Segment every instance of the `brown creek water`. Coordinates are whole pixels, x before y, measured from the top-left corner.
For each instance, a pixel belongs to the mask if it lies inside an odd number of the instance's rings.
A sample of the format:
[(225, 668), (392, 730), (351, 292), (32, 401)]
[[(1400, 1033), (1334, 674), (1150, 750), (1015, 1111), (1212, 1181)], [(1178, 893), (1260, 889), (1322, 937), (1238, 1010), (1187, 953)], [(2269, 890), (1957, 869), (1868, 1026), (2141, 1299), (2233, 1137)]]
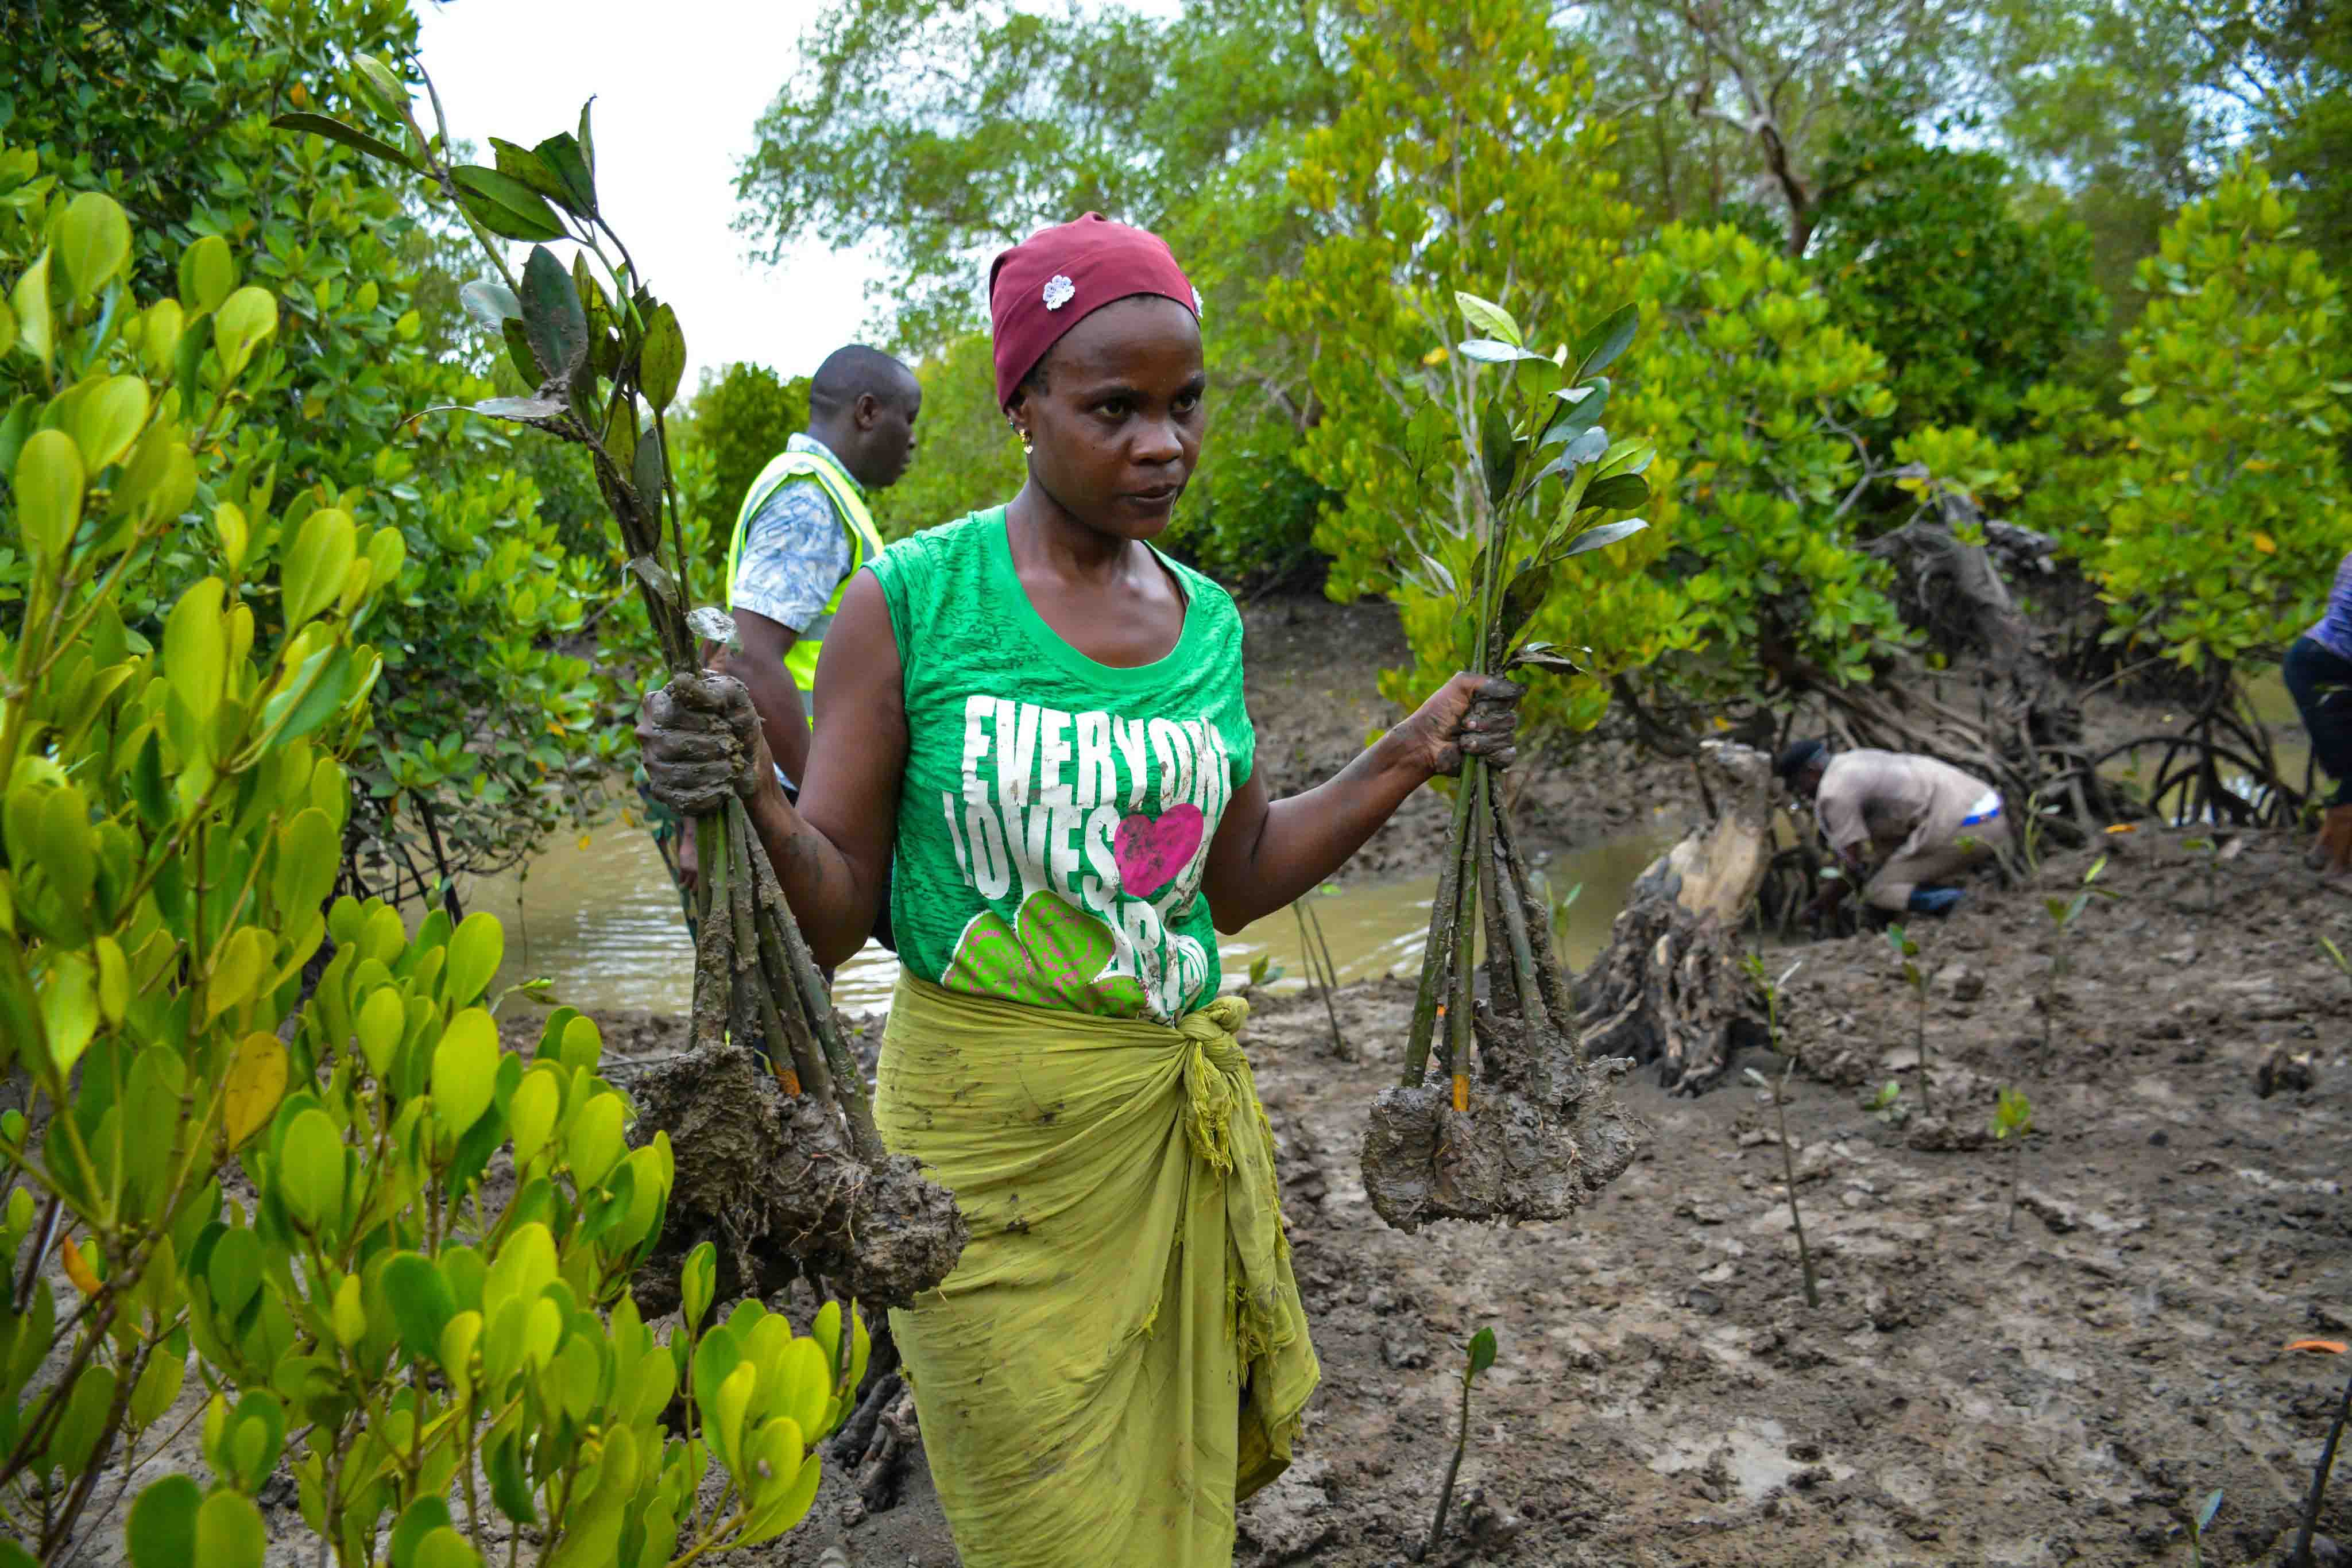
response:
[[(583, 838), (559, 840), (520, 872), (481, 880), (464, 890), (465, 907), (498, 915), (505, 925), (507, 956), (499, 984), (546, 976), (561, 1001), (588, 1010), (628, 1009), (683, 1014), (688, 1008), (693, 958), (677, 895), (647, 832), (616, 822)], [(1434, 880), (1337, 880), (1311, 900), (1340, 982), (1419, 972)], [(1555, 851), (1538, 863), (1555, 897), (1581, 889), (1558, 922), (1563, 960), (1580, 969), (1597, 953), (1634, 879), (1679, 833), (1679, 823), (1663, 812), (1645, 827), (1590, 845)], [(1287, 908), (1220, 941), (1224, 989), (1240, 989), (1262, 956), (1278, 976), (1261, 988), (1276, 996), (1306, 990), (1309, 970), (1296, 915)], [(2249, 684), (2253, 708), (2271, 731), (2281, 776), (2301, 785), (2310, 754), (2291, 700), (2274, 672)], [(835, 977), (835, 1001), (851, 1013), (885, 1009), (898, 973), (896, 957), (871, 943)], [(2144, 777), (2161, 758), (2160, 744), (2112, 758), (2104, 770), (2119, 779)], [(2175, 729), (2187, 716), (2169, 712), (2147, 727), (2150, 734)], [(1783, 815), (1777, 825), (1782, 843), (1794, 842), (1800, 826)]]
[[(560, 840), (520, 872), (480, 880), (464, 891), (465, 908), (497, 915), (506, 928), (506, 956), (500, 985), (546, 976), (562, 1002), (590, 1011), (628, 1009), (679, 1013), (688, 1010), (693, 956), (677, 894), (647, 832), (611, 823), (585, 838)], [(1406, 881), (1336, 881), (1312, 901), (1340, 983), (1379, 976), (1418, 974), (1434, 878)], [(1566, 961), (1580, 968), (1598, 951), (1634, 879), (1678, 834), (1677, 825), (1661, 816), (1650, 829), (1551, 853), (1540, 868), (1555, 897), (1581, 889), (1559, 919)], [(1240, 989), (1262, 956), (1280, 971), (1263, 988), (1276, 996), (1303, 990), (1308, 971), (1297, 915), (1287, 908), (1220, 940), (1224, 989)], [(835, 1001), (852, 1013), (886, 1009), (899, 968), (893, 955), (870, 943), (835, 976)]]

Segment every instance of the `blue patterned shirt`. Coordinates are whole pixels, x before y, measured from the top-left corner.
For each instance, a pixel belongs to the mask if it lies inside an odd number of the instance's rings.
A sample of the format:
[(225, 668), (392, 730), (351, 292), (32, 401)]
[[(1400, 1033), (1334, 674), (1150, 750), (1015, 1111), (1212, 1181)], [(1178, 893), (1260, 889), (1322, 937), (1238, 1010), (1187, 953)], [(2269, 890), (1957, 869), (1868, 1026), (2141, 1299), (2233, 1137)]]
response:
[[(730, 608), (750, 611), (798, 633), (824, 612), (837, 587), (850, 571), (851, 552), (844, 521), (819, 480), (803, 476), (782, 483), (765, 498), (747, 527), (730, 595)], [(819, 455), (839, 466), (838, 460), (825, 445), (803, 433), (791, 435), (785, 450)]]
[(2324, 615), (2319, 622), (2311, 627), (2305, 635), (2342, 658), (2352, 659), (2352, 553), (2348, 553), (2340, 562)]

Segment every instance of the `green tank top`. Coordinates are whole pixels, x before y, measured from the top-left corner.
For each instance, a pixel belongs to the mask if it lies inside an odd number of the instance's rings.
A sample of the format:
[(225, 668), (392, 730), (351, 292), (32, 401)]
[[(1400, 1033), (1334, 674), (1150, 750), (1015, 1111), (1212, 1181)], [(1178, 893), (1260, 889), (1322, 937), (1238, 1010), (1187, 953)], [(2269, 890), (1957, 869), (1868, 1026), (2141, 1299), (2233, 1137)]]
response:
[(1072, 648), (1038, 615), (1014, 573), (1002, 507), (898, 540), (869, 564), (886, 596), (900, 655), (910, 745), (898, 808), (890, 908), (900, 959), (912, 974), (953, 990), (1090, 1014), (1172, 1019), (1216, 997), (1221, 980), (1216, 936), (1201, 883), (1208, 850), (1230, 800), (1253, 769), (1255, 738), (1244, 701), (1241, 620), (1227, 592), (1197, 572), (1168, 562), (1188, 600), (1181, 636), (1168, 656), (1140, 668), (1103, 666)]

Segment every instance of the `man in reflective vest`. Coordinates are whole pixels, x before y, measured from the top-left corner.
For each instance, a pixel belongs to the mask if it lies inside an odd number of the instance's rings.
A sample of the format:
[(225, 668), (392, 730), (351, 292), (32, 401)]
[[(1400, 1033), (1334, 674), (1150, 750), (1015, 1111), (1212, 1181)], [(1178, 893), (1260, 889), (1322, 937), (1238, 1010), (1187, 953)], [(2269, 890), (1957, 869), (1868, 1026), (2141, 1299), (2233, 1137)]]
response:
[[(741, 500), (729, 556), (730, 605), (740, 646), (723, 667), (747, 685), (787, 795), (794, 795), (807, 763), (814, 677), (824, 633), (852, 578), (882, 547), (865, 497), (898, 481), (913, 459), (922, 391), (912, 371), (897, 359), (865, 345), (851, 345), (832, 352), (811, 379), (809, 423), (758, 476)], [(681, 841), (681, 881), (689, 886), (696, 873), (689, 833)], [(887, 901), (875, 936), (889, 946)]]

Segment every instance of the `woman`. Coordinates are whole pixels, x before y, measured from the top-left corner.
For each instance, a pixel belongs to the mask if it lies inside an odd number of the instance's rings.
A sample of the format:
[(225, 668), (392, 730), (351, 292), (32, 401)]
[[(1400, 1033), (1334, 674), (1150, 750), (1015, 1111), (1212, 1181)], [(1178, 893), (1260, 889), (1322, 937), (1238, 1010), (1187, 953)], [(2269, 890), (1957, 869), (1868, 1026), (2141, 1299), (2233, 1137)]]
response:
[(1269, 1132), (1234, 1031), (1247, 1009), (1218, 996), (1217, 936), (1283, 907), (1334, 873), (1413, 790), (1472, 754), (1509, 762), (1519, 687), (1461, 674), (1328, 783), (1274, 803), (1255, 773), (1236, 611), (1222, 589), (1151, 549), (1193, 470), (1207, 417), (1198, 296), (1158, 237), (1090, 214), (1005, 251), (990, 274), (997, 397), (1027, 456), (1027, 482), (1011, 503), (900, 541), (851, 583), (829, 632), (816, 676), (810, 774), (796, 808), (776, 789), (749, 700), (724, 678), (678, 682), (649, 700), (639, 727), (655, 790), (688, 813), (741, 794), (818, 960), (838, 964), (860, 944), (888, 886), (903, 967), (884, 1040), (877, 1113), (885, 1139), (954, 1190), (971, 1236), (958, 1269), (936, 1293), (893, 1317), (942, 1503), (968, 1568), (1221, 1568), (1232, 1561), (1234, 1502), (1282, 1470), (1318, 1374), (1282, 1232)]
[(2352, 552), (2341, 560), (2322, 620), (2290, 645), (2283, 662), (2283, 677), (2301, 713), (2316, 763), (2337, 784), (2309, 861), (2330, 876), (2341, 876), (2352, 868)]

